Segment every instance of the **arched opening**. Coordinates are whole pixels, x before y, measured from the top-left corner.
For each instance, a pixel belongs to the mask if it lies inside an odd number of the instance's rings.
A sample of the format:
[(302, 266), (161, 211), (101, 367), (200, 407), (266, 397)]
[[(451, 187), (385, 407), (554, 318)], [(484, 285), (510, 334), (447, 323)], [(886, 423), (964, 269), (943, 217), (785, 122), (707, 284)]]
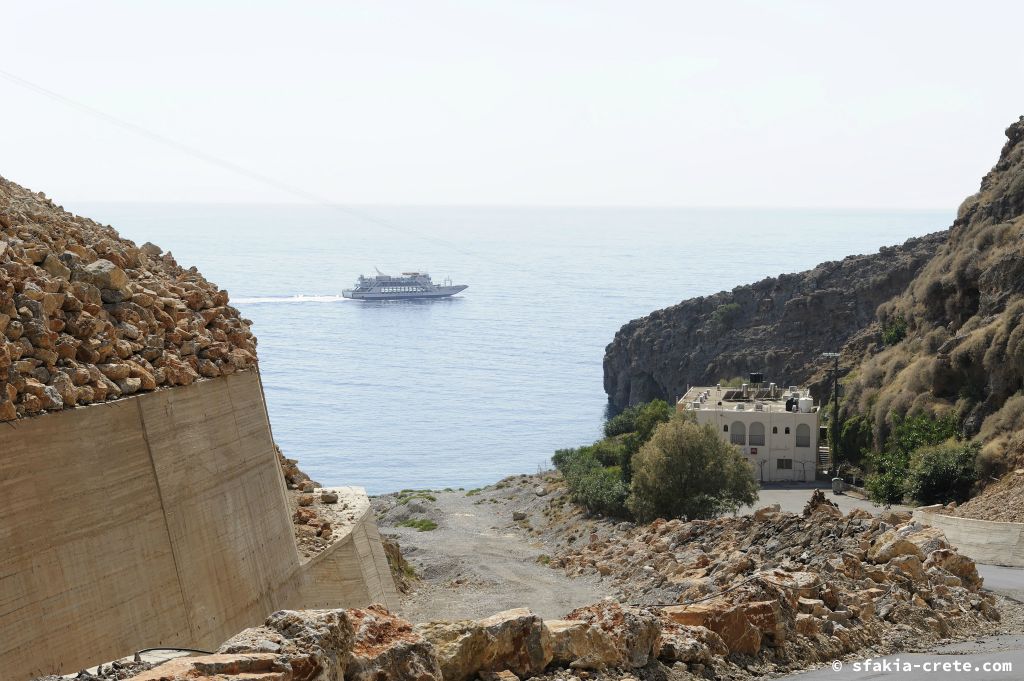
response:
[(806, 424), (799, 424), (796, 429), (796, 446), (801, 447), (810, 447), (810, 427)]
[(755, 422), (750, 425), (749, 434), (749, 446), (765, 446), (765, 428), (763, 424), (759, 422)]
[(723, 425), (723, 432), (729, 432), (729, 427), (726, 423), (726, 425)]
[(730, 435), (730, 442), (733, 444), (742, 445), (746, 445), (746, 426), (741, 422), (737, 421), (732, 424)]

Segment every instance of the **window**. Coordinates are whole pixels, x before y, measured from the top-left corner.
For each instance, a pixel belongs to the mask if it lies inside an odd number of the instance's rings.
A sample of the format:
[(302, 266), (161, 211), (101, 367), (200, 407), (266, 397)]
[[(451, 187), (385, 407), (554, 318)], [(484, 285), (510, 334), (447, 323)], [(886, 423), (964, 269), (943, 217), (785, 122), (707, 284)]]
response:
[(726, 423), (726, 425), (723, 425), (723, 432), (729, 432), (729, 427)]
[(750, 425), (749, 434), (749, 445), (754, 446), (763, 446), (765, 443), (765, 428), (763, 424), (759, 422), (755, 422)]
[(791, 470), (793, 467), (793, 459), (781, 459), (777, 459), (777, 470)]
[(810, 447), (810, 427), (806, 424), (798, 424), (796, 431), (796, 446), (801, 447)]
[(773, 434), (778, 434), (778, 428), (777, 426), (773, 426), (772, 431)]
[(790, 434), (790, 432), (791, 432), (789, 427), (785, 427), (784, 432), (784, 434)]
[(741, 422), (737, 421), (732, 424), (730, 438), (730, 442), (733, 444), (742, 445), (746, 445), (746, 426)]

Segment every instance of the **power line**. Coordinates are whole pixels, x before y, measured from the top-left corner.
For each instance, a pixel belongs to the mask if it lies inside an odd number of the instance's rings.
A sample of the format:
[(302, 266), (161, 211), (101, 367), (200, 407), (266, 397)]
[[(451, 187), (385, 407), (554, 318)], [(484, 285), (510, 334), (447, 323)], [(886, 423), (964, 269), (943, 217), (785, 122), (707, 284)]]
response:
[(68, 97), (4, 70), (0, 68), (0, 76), (13, 83), (36, 93), (102, 120), (112, 125), (173, 149), (181, 153), (314, 204), (332, 209), (362, 221), (453, 250), (463, 255), (507, 267), (514, 265), (465, 249), (453, 242), (416, 231), (373, 216), (347, 206), (332, 202), (324, 197), (250, 169), (177, 140)]

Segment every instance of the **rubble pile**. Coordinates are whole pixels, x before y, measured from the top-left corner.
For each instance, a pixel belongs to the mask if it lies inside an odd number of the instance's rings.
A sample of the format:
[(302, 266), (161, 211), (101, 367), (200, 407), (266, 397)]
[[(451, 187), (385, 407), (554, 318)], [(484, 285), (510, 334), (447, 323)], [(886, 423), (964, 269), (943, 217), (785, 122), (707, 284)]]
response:
[(0, 421), (54, 411), (224, 375), (256, 366), (256, 350), (249, 323), (228, 302), (228, 293), (205, 280), (194, 268), (182, 269), (170, 254), (149, 242), (140, 247), (118, 235), (114, 229), (68, 213), (48, 199), (0, 178)]
[[(974, 562), (951, 547), (939, 530), (917, 524), (905, 513), (886, 512), (877, 517), (858, 509), (845, 516), (822, 495), (808, 504), (807, 516), (780, 512), (778, 506), (763, 508), (752, 515), (703, 521), (661, 520), (601, 537), (594, 533), (586, 547), (567, 549), (551, 561), (572, 575), (598, 573), (611, 582), (625, 600), (654, 606), (654, 600), (663, 600), (664, 638), (673, 632), (673, 625), (687, 626), (677, 647), (691, 658), (710, 659), (723, 654), (747, 656), (791, 666), (827, 661), (883, 643), (896, 649), (960, 635), (978, 635), (1000, 618), (993, 595), (980, 593), (981, 583)], [(703, 627), (706, 631), (694, 636), (692, 627)]]
[(341, 680), (354, 681), (402, 680), (431, 681), (468, 681), (475, 679), (513, 681), (568, 667), (585, 676), (588, 670), (639, 669), (656, 664), (661, 647), (661, 620), (652, 612), (607, 601), (571, 612), (565, 620), (545, 621), (526, 609), (512, 609), (484, 619), (414, 625), (376, 604), (365, 609), (282, 611), (272, 614), (263, 625), (242, 631), (223, 644), (216, 654), (176, 659), (135, 676), (136, 681), (192, 681), (197, 679), (287, 681)]

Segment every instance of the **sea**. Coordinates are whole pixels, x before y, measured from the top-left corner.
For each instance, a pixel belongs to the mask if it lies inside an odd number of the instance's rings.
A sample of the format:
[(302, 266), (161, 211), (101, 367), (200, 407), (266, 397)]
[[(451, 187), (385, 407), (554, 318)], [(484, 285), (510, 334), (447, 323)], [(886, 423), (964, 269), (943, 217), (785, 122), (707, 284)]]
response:
[[(274, 437), (285, 453), (322, 485), (362, 485), (371, 495), (408, 488), (473, 488), (512, 474), (548, 469), (553, 451), (597, 440), (609, 411), (601, 373), (604, 350), (622, 324), (679, 301), (886, 246), (947, 227), (955, 215), (953, 209), (928, 211), (657, 208), (390, 207), (371, 206), (109, 203), (66, 206), (112, 227), (139, 244), (152, 241), (230, 292), (232, 303), (252, 322)], [(454, 298), (424, 302), (361, 302), (340, 297), (360, 274), (373, 275), (421, 270), (470, 287)]]

